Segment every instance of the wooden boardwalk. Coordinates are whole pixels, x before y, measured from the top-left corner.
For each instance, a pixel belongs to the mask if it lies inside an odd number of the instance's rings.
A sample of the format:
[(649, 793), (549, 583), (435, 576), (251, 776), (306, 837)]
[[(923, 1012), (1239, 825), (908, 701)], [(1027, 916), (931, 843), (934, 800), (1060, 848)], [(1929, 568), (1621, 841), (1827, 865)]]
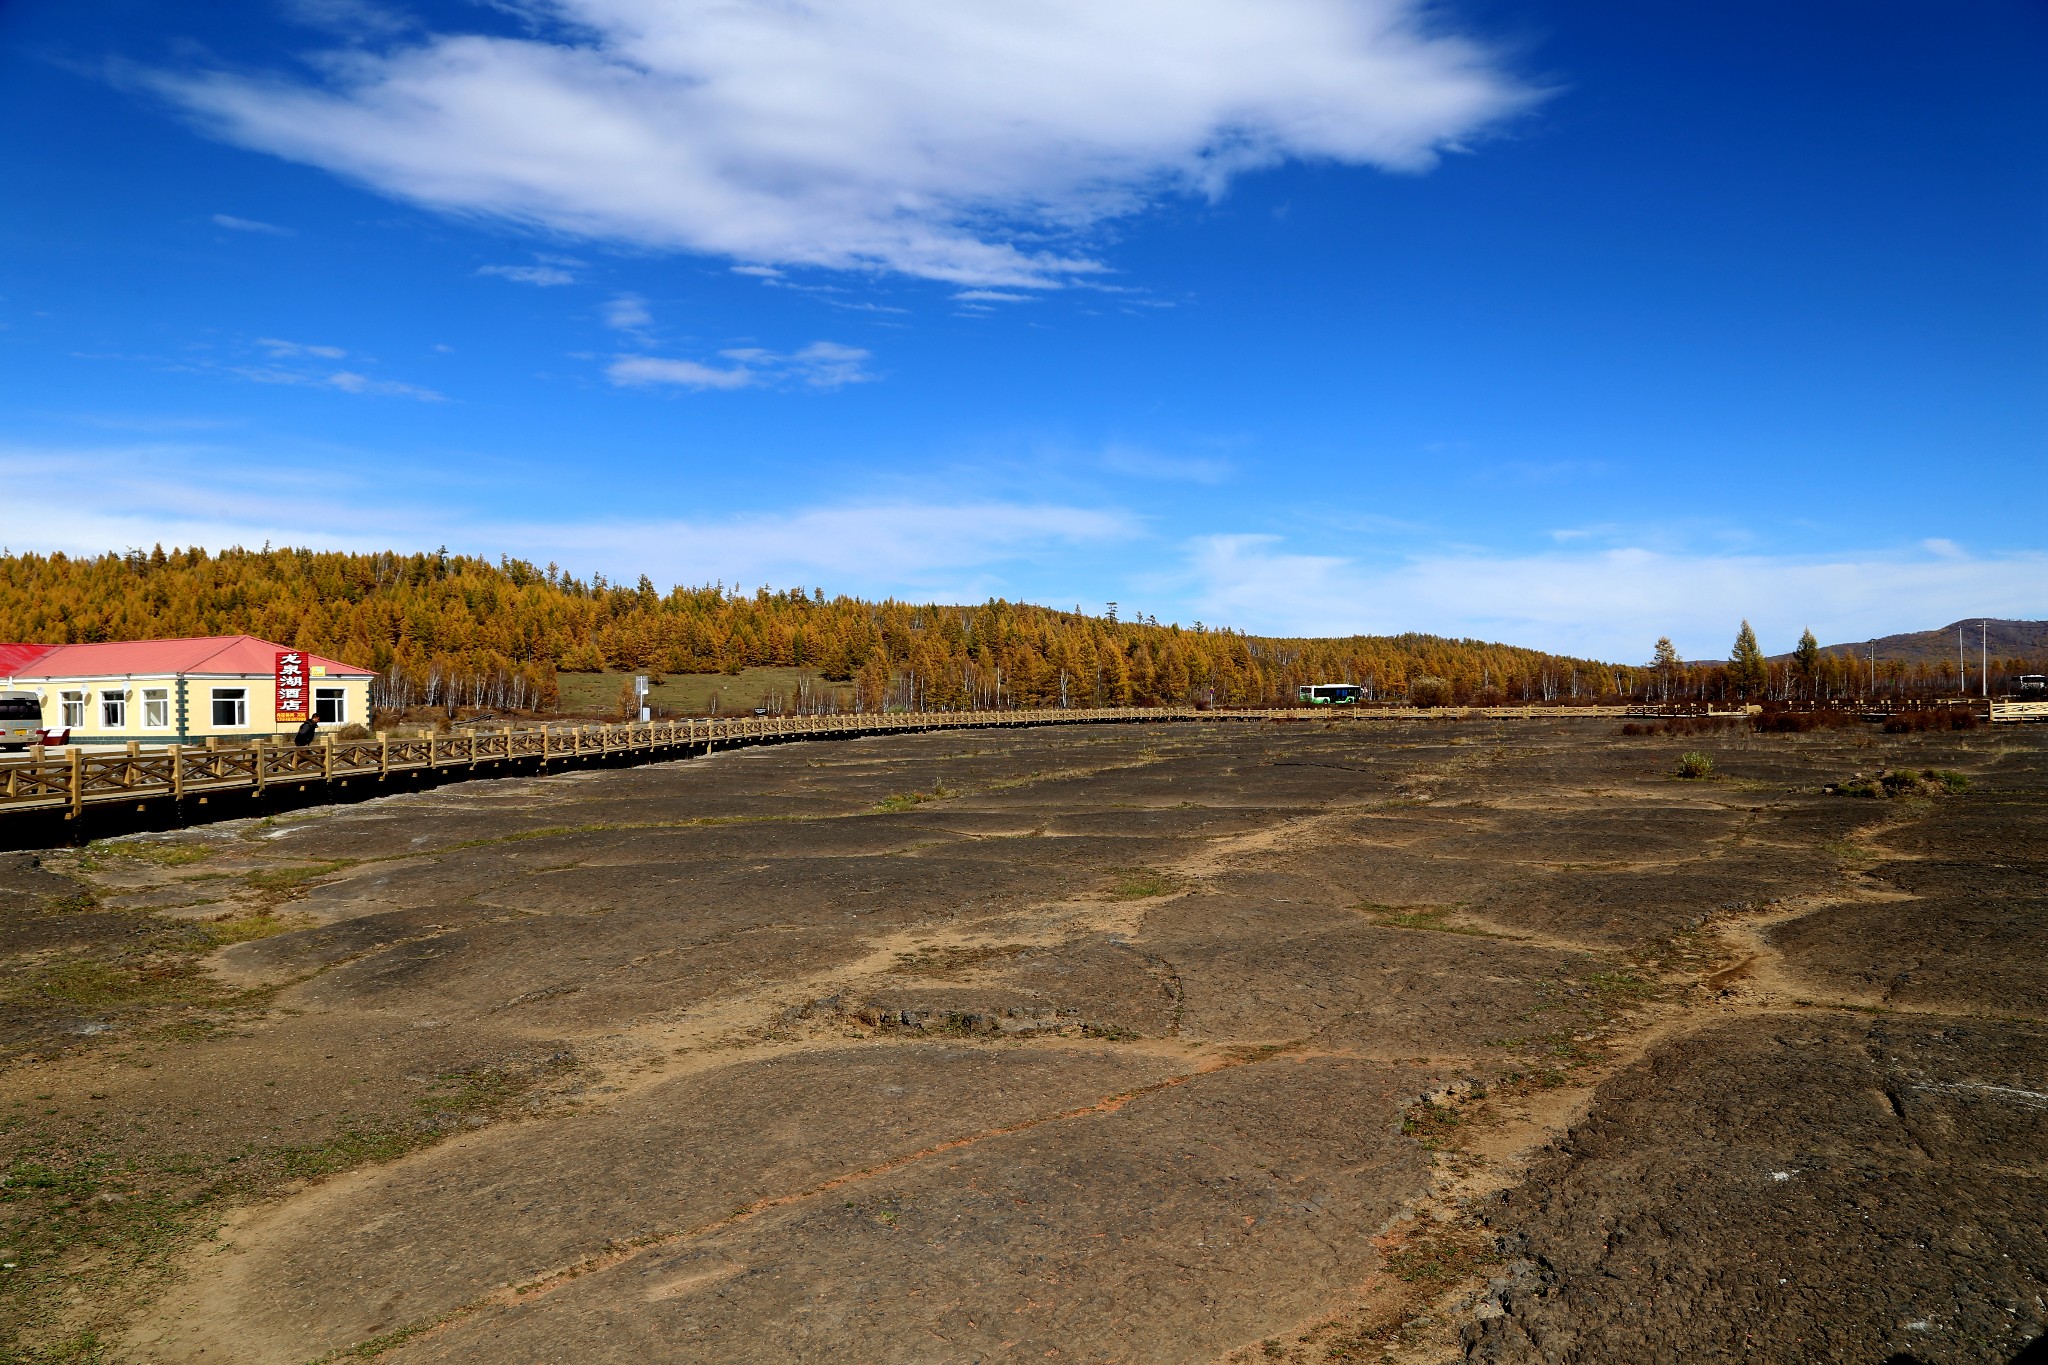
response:
[(1418, 710), (1199, 710), (1191, 708), (1099, 708), (700, 719), (606, 725), (536, 727), (352, 740), (326, 736), (305, 747), (275, 740), (97, 752), (77, 745), (0, 763), (0, 814), (78, 820), (94, 808), (140, 812), (170, 802), (178, 824), (250, 814), (247, 805), (227, 798), (326, 792), (334, 799), (354, 799), (395, 777), (435, 775), (436, 779), (507, 775), (593, 761), (659, 762), (736, 747), (797, 741), (990, 727), (1013, 728), (1105, 723), (1234, 722), (1488, 718), (1531, 720), (1620, 716), (1620, 707), (1503, 707)]

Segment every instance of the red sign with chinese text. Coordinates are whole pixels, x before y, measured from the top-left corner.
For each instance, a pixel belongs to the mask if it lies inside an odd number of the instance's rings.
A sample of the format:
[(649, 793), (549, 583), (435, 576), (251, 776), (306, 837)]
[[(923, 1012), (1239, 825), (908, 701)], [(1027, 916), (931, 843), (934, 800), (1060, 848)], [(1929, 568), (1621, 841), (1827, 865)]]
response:
[(306, 654), (301, 651), (279, 651), (276, 656), (276, 695), (275, 716), (278, 721), (302, 722), (309, 717), (309, 669)]

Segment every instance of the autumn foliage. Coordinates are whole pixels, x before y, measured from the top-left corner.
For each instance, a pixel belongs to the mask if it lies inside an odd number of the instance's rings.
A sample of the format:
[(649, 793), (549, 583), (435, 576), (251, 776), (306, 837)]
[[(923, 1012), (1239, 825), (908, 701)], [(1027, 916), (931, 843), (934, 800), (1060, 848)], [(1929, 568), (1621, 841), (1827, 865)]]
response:
[(1010, 705), (1161, 704), (1211, 700), (1218, 705), (1287, 704), (1303, 682), (1354, 681), (1378, 698), (1401, 700), (1411, 677), (1441, 678), (1448, 697), (1506, 701), (1588, 699), (1614, 690), (1617, 672), (1597, 663), (1501, 645), (1420, 635), (1276, 640), (1224, 630), (1126, 622), (998, 600), (971, 606), (873, 602), (797, 589), (739, 594), (720, 585), (659, 591), (643, 576), (635, 586), (572, 577), (557, 568), (447, 554), (364, 554), (286, 550), (159, 549), (82, 558), (34, 554), (0, 556), (0, 639), (49, 643), (247, 633), (379, 670), (378, 704), (546, 709), (554, 703), (556, 671), (736, 672), (756, 665), (813, 669), (863, 709), (908, 702), (937, 707)]

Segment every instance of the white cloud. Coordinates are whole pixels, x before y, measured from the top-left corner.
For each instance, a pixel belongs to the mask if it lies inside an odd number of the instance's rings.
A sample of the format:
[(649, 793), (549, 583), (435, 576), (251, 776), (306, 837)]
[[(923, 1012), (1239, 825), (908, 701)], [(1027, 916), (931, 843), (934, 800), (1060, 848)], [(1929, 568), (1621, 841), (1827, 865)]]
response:
[(285, 0), (283, 7), (288, 16), (308, 26), (322, 28), (353, 40), (390, 37), (412, 27), (403, 15), (367, 0)]
[(804, 383), (813, 387), (834, 388), (849, 384), (869, 382), (878, 377), (865, 369), (866, 362), (873, 357), (868, 350), (819, 340), (806, 346), (790, 358), (791, 367)]
[(342, 359), (348, 354), (345, 349), (333, 346), (304, 344), (275, 338), (258, 338), (256, 344), (265, 349), (273, 358), (291, 358), (309, 356), (330, 359)]
[(876, 376), (865, 368), (872, 354), (864, 349), (820, 340), (787, 355), (761, 348), (729, 348), (719, 353), (722, 358), (736, 363), (724, 368), (689, 360), (639, 355), (619, 356), (607, 369), (607, 375), (616, 386), (674, 385), (699, 390), (728, 390), (793, 383), (827, 389), (874, 380)]
[(1034, 296), (1007, 291), (984, 289), (971, 289), (954, 293), (952, 297), (955, 301), (970, 302), (1020, 302), (1033, 300)]
[(675, 385), (695, 389), (714, 389), (727, 390), (756, 386), (766, 380), (760, 372), (741, 366), (723, 369), (693, 361), (645, 356), (621, 356), (607, 368), (607, 375), (616, 386)]
[(211, 221), (218, 226), (241, 232), (285, 236), (295, 235), (290, 229), (255, 220), (247, 219), (231, 215), (216, 213), (211, 216)]
[(497, 265), (481, 266), (476, 273), (480, 275), (500, 277), (509, 280), (543, 287), (573, 284), (575, 278), (569, 271), (553, 266)]
[(491, 557), (510, 554), (627, 579), (644, 572), (664, 583), (820, 584), (829, 590), (971, 601), (1006, 588), (1002, 568), (1134, 539), (1141, 529), (1122, 512), (1056, 504), (976, 500), (952, 502), (888, 501), (819, 505), (783, 512), (696, 518), (506, 520), (473, 513), (464, 497), (413, 497), (391, 502), (365, 460), (338, 459), (325, 450), (319, 500), (309, 503), (295, 453), (266, 452), (263, 461), (208, 445), (159, 443), (83, 450), (0, 446), (0, 478), (95, 488), (93, 500), (48, 499), (28, 518), (0, 513), (0, 536), (12, 549), (93, 553), (161, 543), (217, 547), (269, 543), (363, 550), (447, 545)]
[[(408, 397), (423, 401), (442, 401), (443, 395), (430, 389), (393, 380), (377, 379), (358, 370), (334, 369), (307, 363), (294, 364), (232, 365), (221, 368), (243, 379), (266, 384), (329, 388), (349, 394)], [(295, 342), (277, 338), (258, 338), (255, 344), (273, 361), (305, 362), (322, 360), (333, 361), (347, 358), (350, 352), (340, 347)], [(209, 364), (199, 368), (217, 368)]]
[(1724, 657), (1742, 619), (1750, 619), (1769, 651), (1788, 650), (1808, 625), (1828, 644), (1931, 627), (1968, 615), (2037, 617), (2048, 556), (2037, 552), (1979, 555), (1876, 549), (1810, 555), (1690, 553), (1629, 548), (1525, 554), (1423, 553), (1378, 566), (1344, 556), (1291, 553), (1273, 536), (1225, 535), (1193, 542), (1184, 576), (1156, 579), (1154, 587), (1178, 589), (1204, 619), (1231, 622), (1254, 632), (1325, 635), (1418, 631), (1492, 639), (1626, 662), (1646, 657), (1657, 636), (1669, 634), (1688, 657)]
[(653, 320), (645, 299), (636, 294), (622, 293), (607, 302), (604, 309), (604, 320), (607, 326), (620, 331), (636, 332), (649, 327)]
[(443, 401), (445, 396), (431, 389), (398, 381), (378, 379), (356, 371), (344, 370), (325, 371), (299, 370), (273, 366), (263, 367), (230, 367), (229, 372), (252, 382), (288, 386), (328, 388), (345, 393), (359, 395), (404, 397), (431, 402)]
[(1537, 98), (1480, 45), (1448, 33), (1428, 0), (1020, 0), (1004, 5), (855, 0), (815, 6), (764, 0), (523, 0), (533, 31), (525, 38), (446, 33), (324, 56), (319, 80), (225, 72), (158, 72), (149, 81), (220, 138), (336, 172), (400, 199), (570, 234), (734, 258), (751, 274), (785, 266), (884, 269), (967, 285), (1046, 286), (1103, 269), (1081, 251), (1045, 244), (1171, 193), (1220, 194), (1237, 174), (1294, 158), (1415, 172)]

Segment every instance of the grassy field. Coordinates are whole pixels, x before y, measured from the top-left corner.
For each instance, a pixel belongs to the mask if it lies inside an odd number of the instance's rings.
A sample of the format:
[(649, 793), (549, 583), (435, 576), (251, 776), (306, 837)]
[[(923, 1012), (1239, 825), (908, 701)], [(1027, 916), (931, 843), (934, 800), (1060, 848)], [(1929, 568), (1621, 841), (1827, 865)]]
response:
[[(776, 667), (748, 669), (739, 674), (668, 674), (650, 690), (649, 704), (661, 714), (691, 715), (749, 713), (779, 697), (784, 710), (793, 710), (801, 682), (807, 695), (839, 693), (841, 709), (851, 709), (851, 685), (826, 683), (814, 670)], [(616, 715), (621, 686), (632, 681), (632, 673), (562, 673), (558, 674), (560, 712), (578, 715)]]

